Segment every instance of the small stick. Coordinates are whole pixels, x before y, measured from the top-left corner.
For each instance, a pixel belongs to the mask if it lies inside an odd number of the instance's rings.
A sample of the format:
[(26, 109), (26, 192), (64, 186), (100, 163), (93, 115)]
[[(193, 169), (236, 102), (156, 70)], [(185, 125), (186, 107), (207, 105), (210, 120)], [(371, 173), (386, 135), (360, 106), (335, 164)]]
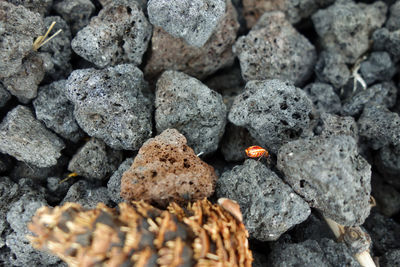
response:
[(68, 180), (74, 177), (76, 177), (80, 174), (78, 174), (74, 172), (72, 173), (71, 173), (65, 178), (58, 183), (60, 184), (67, 181)]
[(40, 36), (34, 41), (33, 46), (33, 50), (36, 51), (45, 44), (55, 37), (60, 33), (63, 31), (61, 29), (59, 30), (50, 37), (47, 39), (46, 39), (49, 34), (57, 22), (53, 21), (49, 28), (44, 36)]

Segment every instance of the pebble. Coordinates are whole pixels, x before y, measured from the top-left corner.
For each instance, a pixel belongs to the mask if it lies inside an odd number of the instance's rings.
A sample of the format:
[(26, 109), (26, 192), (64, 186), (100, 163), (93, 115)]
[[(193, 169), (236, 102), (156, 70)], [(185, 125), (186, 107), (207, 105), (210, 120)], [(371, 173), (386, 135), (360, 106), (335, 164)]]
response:
[(397, 0), (396, 2), (391, 5), (389, 9), (390, 14), (385, 24), (385, 27), (390, 31), (395, 31), (400, 29), (400, 0)]
[(317, 83), (311, 83), (304, 87), (304, 90), (312, 101), (318, 113), (324, 113), (324, 112), (336, 114), (340, 112), (341, 108), (341, 102), (339, 96), (335, 92), (333, 87), (329, 84), (316, 82)]
[(282, 12), (267, 12), (261, 17), (257, 23), (246, 36), (239, 37), (234, 46), (233, 51), (239, 59), (243, 78), (247, 81), (252, 80), (257, 80), (270, 79), (274, 78), (284, 80), (289, 80), (293, 82), (297, 85), (301, 85), (311, 76), (316, 60), (316, 52), (314, 46), (289, 23)]
[(318, 137), (311, 139), (302, 139), (291, 142), (281, 147), (278, 154), (277, 165), (278, 169), (284, 173), (284, 180), (313, 207), (317, 208), (324, 216), (333, 220), (340, 224), (348, 226), (361, 225), (369, 214), (370, 208), (369, 200), (371, 189), (370, 183), (371, 177), (371, 167), (366, 160), (359, 155), (356, 141), (351, 136), (343, 135), (338, 136), (324, 137)]
[(37, 12), (38, 13), (42, 16), (49, 13), (53, 4), (53, 0), (42, 0), (38, 1), (32, 0), (6, 0), (6, 2), (8, 2), (18, 6), (19, 5), (21, 5), (33, 12)]
[(347, 84), (349, 80), (351, 75), (350, 70), (346, 64), (344, 59), (342, 55), (336, 52), (331, 51), (327, 51), (323, 50), (319, 55), (314, 70), (316, 77), (318, 81), (330, 84), (335, 88), (340, 88)]
[(251, 81), (247, 83), (244, 92), (236, 97), (228, 116), (229, 121), (238, 126), (245, 127), (253, 138), (258, 141), (259, 145), (274, 153), (277, 152), (280, 146), (292, 140), (298, 139), (299, 137), (312, 135), (311, 130), (311, 120), (313, 109), (313, 104), (304, 91), (292, 85), (291, 83), (278, 80), (265, 80), (263, 81)]
[(61, 155), (61, 151), (65, 146), (61, 139), (47, 129), (36, 119), (34, 117), (30, 109), (24, 106), (20, 105), (9, 112), (0, 125), (0, 151), (10, 155), (26, 163), (35, 165), (39, 167), (49, 167), (57, 164), (57, 160)]
[(115, 0), (100, 11), (98, 15), (92, 18), (88, 26), (79, 31), (71, 43), (72, 49), (79, 55), (90, 62), (101, 68), (111, 65), (115, 65), (125, 63), (131, 63), (139, 66), (142, 62), (142, 57), (146, 50), (151, 37), (152, 27), (143, 13), (136, 1), (124, 0)]
[(364, 108), (363, 112), (357, 122), (358, 124), (360, 137), (365, 138), (372, 149), (377, 150), (381, 148), (386, 145), (390, 144), (395, 146), (400, 145), (400, 118), (399, 114), (390, 111), (386, 108), (382, 106), (373, 104), (375, 105), (370, 105)]
[(389, 32), (389, 30), (385, 28), (380, 28), (373, 32), (372, 36), (373, 48), (376, 51), (386, 51), (390, 54), (391, 58), (392, 61), (396, 63), (400, 61), (400, 29), (392, 32)]
[(36, 118), (45, 123), (46, 127), (52, 130), (64, 138), (71, 140), (73, 142), (77, 142), (84, 137), (84, 133), (76, 121), (73, 113), (74, 109), (74, 105), (67, 98), (65, 93), (66, 89), (66, 80), (59, 80), (47, 85), (40, 87), (37, 98), (32, 102), (35, 110)]
[(143, 78), (142, 72), (132, 64), (124, 64), (113, 67), (109, 67), (101, 70), (91, 69), (76, 70), (72, 72), (68, 79), (66, 87), (66, 94), (68, 99), (73, 102), (75, 118), (81, 128), (89, 135), (103, 140), (109, 146), (114, 149), (138, 150), (145, 140), (151, 137), (152, 129), (152, 116), (153, 106), (150, 93), (148, 91), (147, 83)]
[(196, 154), (202, 152), (206, 155), (216, 151), (225, 129), (226, 121), (226, 107), (222, 100), (222, 96), (215, 91), (211, 90), (197, 79), (181, 72), (173, 71), (165, 71), (157, 81), (155, 104), (155, 119), (157, 131), (159, 134), (170, 127), (176, 129), (186, 137), (189, 146), (193, 149)]
[(203, 79), (208, 76), (214, 73), (218, 70), (232, 65), (234, 61), (235, 56), (232, 51), (232, 46), (235, 42), (239, 25), (237, 18), (237, 13), (230, 0), (226, 0), (226, 11), (224, 16), (220, 21), (214, 32), (205, 44), (201, 48), (190, 46), (182, 39), (174, 37), (159, 27), (154, 27), (151, 42), (151, 46), (148, 51), (147, 63), (143, 71), (149, 79), (153, 79), (166, 70), (173, 70), (182, 71), (189, 75), (199, 79)]
[(349, 116), (344, 117), (332, 114), (327, 113), (323, 113), (320, 117), (321, 121), (321, 128), (319, 134), (322, 137), (329, 137), (333, 136), (346, 135), (350, 136), (354, 138), (357, 142), (359, 138), (358, 133), (358, 129), (357, 124), (354, 118)]
[(284, 233), (293, 226), (302, 222), (310, 215), (311, 211), (307, 203), (299, 196), (274, 173), (259, 161), (251, 159), (247, 159), (243, 165), (238, 165), (231, 170), (224, 172), (218, 180), (216, 192), (218, 198), (225, 197), (237, 201), (240, 206), (243, 216), (245, 225), (251, 237), (261, 241), (269, 241), (276, 240)]
[(390, 81), (396, 72), (396, 66), (392, 61), (389, 53), (385, 52), (372, 52), (369, 56), (367, 60), (362, 62), (360, 65), (360, 74), (368, 86), (376, 82), (386, 81)]
[(148, 13), (150, 22), (154, 25), (162, 28), (171, 35), (177, 38), (183, 38), (190, 46), (202, 47), (208, 40), (216, 28), (219, 22), (225, 14), (226, 4), (226, 0), (177, 0), (172, 2), (167, 0), (149, 0), (147, 6)]
[(111, 200), (117, 204), (124, 202), (124, 199), (120, 196), (121, 188), (121, 180), (124, 172), (128, 170), (131, 166), (133, 163), (134, 158), (126, 158), (120, 165), (110, 178), (107, 184), (108, 194)]
[(132, 165), (123, 175), (121, 183), (121, 195), (126, 201), (141, 200), (164, 207), (174, 200), (179, 204), (185, 204), (189, 201), (193, 201), (205, 198), (211, 196), (214, 192), (217, 177), (214, 171), (214, 168), (202, 161), (187, 144), (186, 138), (175, 129), (167, 129), (159, 135), (146, 141), (141, 148), (136, 156)]
[(369, 48), (369, 37), (374, 30), (382, 26), (386, 19), (387, 5), (381, 1), (377, 1), (367, 5), (363, 3), (356, 3), (350, 0), (340, 0), (324, 9), (319, 10), (311, 16), (316, 33), (318, 34), (320, 43), (324, 50), (332, 51), (342, 55), (345, 63), (352, 64), (364, 54)]
[(70, 24), (72, 32), (74, 35), (80, 30), (89, 24), (90, 19), (92, 15), (95, 11), (95, 7), (93, 3), (89, 0), (62, 0), (57, 2), (54, 6), (54, 10), (66, 21)]
[(365, 107), (380, 105), (390, 108), (394, 106), (396, 102), (397, 87), (395, 86), (393, 82), (384, 82), (373, 85), (364, 90), (360, 90), (356, 91), (353, 95), (343, 101), (343, 108), (341, 112), (343, 115), (352, 116), (359, 116)]
[(88, 179), (92, 179), (96, 180), (103, 181), (107, 178), (117, 169), (119, 165), (122, 161), (122, 151), (115, 150), (108, 147), (106, 145), (103, 141), (95, 138), (92, 138), (82, 146), (71, 159), (68, 165), (68, 170), (75, 173)]

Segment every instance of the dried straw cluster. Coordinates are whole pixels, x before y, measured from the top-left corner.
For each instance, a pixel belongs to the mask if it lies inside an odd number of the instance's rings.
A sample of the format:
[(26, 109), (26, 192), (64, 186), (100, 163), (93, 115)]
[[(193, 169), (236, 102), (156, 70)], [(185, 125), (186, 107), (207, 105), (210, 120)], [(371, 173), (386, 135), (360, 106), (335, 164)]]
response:
[(174, 203), (169, 205), (167, 211), (163, 211), (143, 202), (121, 203), (118, 210), (109, 208), (101, 203), (93, 210), (85, 210), (77, 203), (68, 203), (60, 207), (42, 207), (36, 213), (28, 227), (37, 237), (32, 236), (28, 237), (35, 248), (48, 250), (55, 254), (71, 266), (239, 266), (251, 266), (252, 256), (247, 240), (248, 234), (243, 224), (219, 205), (214, 205), (205, 199), (191, 204), (185, 209)]

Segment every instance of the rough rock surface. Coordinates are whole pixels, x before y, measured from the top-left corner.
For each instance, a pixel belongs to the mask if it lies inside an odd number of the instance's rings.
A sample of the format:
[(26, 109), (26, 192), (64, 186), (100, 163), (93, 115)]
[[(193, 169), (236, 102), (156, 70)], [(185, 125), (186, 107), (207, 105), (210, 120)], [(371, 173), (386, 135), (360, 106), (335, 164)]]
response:
[(221, 151), (226, 161), (239, 161), (245, 159), (246, 157), (245, 149), (252, 145), (254, 145), (257, 143), (255, 139), (251, 137), (251, 136), (246, 128), (236, 126), (230, 123), (226, 128), (224, 136), (221, 143)]
[(65, 94), (66, 86), (66, 80), (60, 80), (40, 88), (37, 98), (33, 102), (34, 110), (35, 108), (36, 118), (44, 122), (47, 127), (63, 137), (77, 143), (82, 138), (84, 134), (77, 123), (73, 115), (74, 105), (67, 98)]
[(359, 267), (361, 266), (349, 252), (345, 244), (341, 243), (337, 243), (333, 240), (324, 238), (318, 242), (314, 240), (307, 240), (301, 243), (295, 243), (291, 244), (285, 243), (276, 245), (270, 254), (269, 265), (274, 267), (277, 266), (344, 266)]
[(359, 138), (358, 133), (358, 129), (357, 124), (353, 117), (348, 116), (344, 117), (331, 114), (327, 113), (323, 113), (320, 117), (321, 121), (321, 126), (320, 133), (321, 137), (329, 137), (333, 136), (346, 135), (350, 136), (354, 138), (357, 142)]
[(181, 72), (173, 71), (166, 71), (161, 76), (157, 82), (156, 96), (155, 101), (155, 120), (158, 133), (170, 128), (176, 129), (186, 137), (188, 144), (197, 154), (201, 152), (205, 154), (209, 154), (217, 150), (219, 142), (224, 132), (226, 121), (226, 107), (222, 100), (222, 96), (210, 89), (195, 78), (189, 76)]
[(72, 41), (72, 49), (79, 55), (101, 68), (110, 65), (115, 65), (123, 63), (131, 63), (135, 65), (141, 64), (143, 55), (147, 48), (147, 45), (150, 40), (152, 27), (136, 2), (128, 0), (115, 0), (101, 10), (97, 16), (91, 19), (90, 24), (78, 32), (76, 36)]
[(29, 54), (32, 50), (32, 46), (34, 39), (38, 36), (43, 34), (44, 28), (43, 21), (40, 15), (30, 11), (23, 6), (16, 6), (6, 1), (0, 1), (0, 22), (2, 26), (0, 30), (0, 40), (2, 40), (0, 44), (0, 78), (8, 77), (18, 72), (22, 64), (23, 58)]
[(61, 33), (40, 48), (41, 52), (49, 53), (51, 57), (51, 61), (53, 66), (50, 70), (46, 71), (45, 80), (56, 80), (65, 79), (69, 75), (72, 70), (72, 67), (70, 62), (72, 53), (71, 46), (71, 32), (68, 24), (61, 17), (57, 16), (52, 16), (44, 18), (44, 25), (48, 29), (52, 22), (56, 22), (52, 30), (48, 35), (51, 36), (61, 29), (62, 31)]
[(261, 80), (274, 78), (293, 81), (296, 85), (300, 85), (306, 81), (312, 74), (316, 59), (316, 52), (314, 46), (287, 21), (284, 14), (280, 12), (266, 12), (260, 19), (247, 35), (238, 38), (233, 48), (234, 53), (238, 56), (244, 80)]
[(115, 149), (138, 150), (144, 141), (148, 139), (151, 135), (152, 129), (152, 120), (151, 115), (153, 108), (147, 88), (147, 83), (144, 81), (142, 72), (137, 68), (129, 63), (101, 70), (91, 69), (75, 70), (69, 77), (67, 83), (67, 96), (74, 104), (74, 114), (77, 121), (83, 130), (91, 136), (101, 139), (108, 145)]
[(392, 217), (400, 211), (400, 194), (392, 185), (386, 184), (383, 178), (374, 173), (372, 179), (372, 195), (375, 199), (377, 204), (377, 209), (384, 215), (388, 217)]
[(81, 29), (86, 26), (89, 22), (91, 15), (95, 12), (95, 7), (93, 3), (89, 0), (62, 0), (57, 2), (54, 6), (55, 11), (62, 16), (64, 20), (68, 22), (71, 26), (71, 29), (74, 35)]
[(95, 138), (91, 138), (84, 146), (80, 148), (72, 158), (69, 163), (68, 168), (69, 171), (74, 172), (84, 177), (89, 179), (104, 180), (116, 170), (122, 161), (122, 152), (120, 151), (114, 150), (106, 146), (104, 142), (100, 140)]
[(316, 110), (320, 113), (326, 112), (329, 113), (339, 113), (341, 109), (341, 102), (339, 96), (335, 93), (334, 89), (330, 84), (322, 83), (316, 82), (318, 83), (312, 83), (307, 85), (304, 90), (312, 101)]
[(322, 51), (318, 57), (315, 67), (314, 71), (318, 80), (321, 82), (328, 83), (337, 88), (341, 88), (347, 83), (350, 78), (351, 73), (343, 58), (340, 54), (333, 51)]
[(390, 31), (395, 31), (400, 29), (400, 1), (398, 0), (392, 5), (391, 5), (389, 9), (390, 13), (388, 20), (386, 22), (385, 27)]
[(381, 0), (368, 5), (361, 3), (357, 4), (350, 0), (340, 0), (325, 9), (321, 9), (311, 16), (316, 31), (320, 39), (320, 43), (325, 50), (333, 51), (342, 55), (345, 63), (353, 63), (363, 54), (369, 49), (369, 36), (374, 30), (382, 26), (386, 19), (387, 6)]
[(387, 51), (391, 56), (392, 61), (397, 63), (400, 59), (400, 29), (392, 32), (389, 32), (389, 30), (385, 28), (381, 28), (377, 30), (372, 34), (373, 48), (374, 50), (379, 51)]
[(397, 87), (391, 82), (384, 82), (382, 83), (376, 84), (364, 90), (357, 91), (350, 97), (343, 102), (343, 108), (341, 113), (345, 115), (352, 116), (357, 116), (363, 111), (364, 107), (380, 105), (390, 108), (394, 106), (396, 102)]
[(204, 46), (200, 48), (190, 46), (183, 40), (172, 36), (159, 27), (154, 27), (151, 43), (151, 47), (148, 52), (149, 57), (144, 70), (146, 76), (153, 77), (157, 76), (165, 70), (174, 70), (183, 71), (187, 74), (197, 78), (202, 79), (222, 68), (232, 64), (235, 56), (232, 51), (232, 45), (234, 44), (239, 26), (237, 19), (237, 13), (230, 0), (226, 0), (226, 12), (214, 32)]
[(237, 97), (234, 102), (230, 111), (228, 118), (233, 124), (247, 128), (252, 137), (256, 139), (260, 145), (273, 152), (276, 153), (281, 145), (292, 140), (298, 139), (299, 137), (311, 135), (310, 117), (313, 110), (313, 104), (304, 91), (294, 86), (288, 82), (284, 82), (279, 80), (267, 80), (263, 81), (251, 81), (247, 83), (244, 92)]
[(366, 160), (359, 155), (357, 151), (357, 142), (350, 136), (341, 136), (323, 137), (293, 141), (281, 147), (279, 151), (277, 167), (285, 174), (284, 180), (312, 206), (321, 211), (324, 216), (332, 219), (340, 224), (350, 226), (357, 225), (361, 225), (369, 214), (370, 208), (369, 200), (371, 189), (370, 183), (371, 177), (371, 167)]
[(32, 0), (5, 0), (15, 5), (21, 5), (33, 12), (36, 12), (43, 16), (49, 12), (53, 4), (53, 0), (42, 0), (38, 1)]
[(385, 145), (387, 146), (382, 147), (376, 155), (376, 165), (378, 170), (383, 174), (382, 177), (385, 181), (400, 190), (400, 178), (399, 180), (400, 174), (400, 145), (395, 146), (389, 145)]
[(113, 174), (110, 178), (107, 184), (108, 194), (112, 201), (116, 203), (117, 204), (124, 202), (124, 199), (120, 196), (121, 188), (121, 180), (124, 172), (128, 170), (133, 163), (134, 158), (127, 158), (126, 160), (122, 162), (118, 168)]
[(219, 22), (225, 14), (226, 5), (225, 0), (177, 0), (172, 2), (168, 0), (149, 0), (147, 8), (150, 22), (154, 25), (162, 28), (176, 38), (182, 38), (191, 46), (201, 47), (205, 44), (216, 28)]
[(121, 183), (121, 195), (126, 201), (137, 200), (142, 200), (162, 206), (166, 206), (171, 202), (184, 203), (208, 197), (213, 194), (217, 177), (212, 166), (208, 165), (195, 155), (193, 150), (186, 143), (186, 138), (175, 129), (168, 129), (159, 135), (146, 141), (139, 151), (130, 169), (124, 173)]
[(229, 198), (237, 201), (243, 214), (244, 222), (246, 228), (249, 232), (251, 238), (263, 241), (277, 240), (281, 235), (293, 226), (302, 222), (310, 215), (311, 211), (307, 203), (300, 197), (273, 172), (260, 162), (252, 159), (248, 159), (241, 165), (236, 166), (230, 171), (224, 172), (217, 182), (217, 196)]
[(0, 108), (3, 108), (11, 98), (11, 95), (0, 82)]
[(10, 155), (20, 160), (30, 163), (39, 167), (48, 167), (56, 164), (58, 159), (61, 155), (61, 151), (65, 146), (62, 140), (53, 133), (46, 129), (39, 121), (35, 119), (31, 111), (27, 107), (19, 105), (9, 112), (0, 125), (0, 151)]
[(13, 164), (13, 168), (9, 174), (10, 178), (16, 181), (22, 178), (27, 178), (32, 180), (38, 183), (44, 182), (50, 175), (54, 175), (61, 176), (65, 172), (68, 161), (68, 157), (62, 156), (57, 160), (57, 164), (49, 167), (38, 167), (29, 163), (26, 163), (22, 161), (17, 161)]
[(385, 52), (373, 52), (369, 55), (368, 59), (360, 64), (360, 71), (361, 75), (366, 83), (370, 85), (378, 81), (390, 81), (396, 72), (396, 66), (392, 61), (389, 53)]
[(247, 23), (247, 27), (250, 29), (265, 12), (274, 11), (278, 10), (284, 12), (289, 22), (293, 24), (300, 22), (300, 20), (308, 17), (320, 8), (324, 7), (334, 2), (334, 0), (302, 0), (298, 1), (284, 0), (243, 0), (243, 10), (245, 18)]
[(400, 249), (395, 249), (393, 250), (387, 251), (383, 256), (379, 258), (379, 261), (380, 267), (385, 267), (400, 266)]
[(400, 145), (400, 118), (399, 114), (390, 111), (386, 108), (382, 106), (376, 105), (372, 105), (365, 107), (358, 121), (359, 131), (359, 136), (368, 140), (368, 145), (375, 150), (377, 150), (382, 147), (390, 144), (395, 146)]

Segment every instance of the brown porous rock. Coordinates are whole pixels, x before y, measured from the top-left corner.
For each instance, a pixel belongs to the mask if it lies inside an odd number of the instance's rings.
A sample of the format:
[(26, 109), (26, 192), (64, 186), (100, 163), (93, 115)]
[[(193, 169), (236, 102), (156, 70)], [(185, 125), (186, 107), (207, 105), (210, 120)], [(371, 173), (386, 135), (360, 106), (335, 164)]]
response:
[(226, 12), (214, 32), (204, 46), (200, 48), (188, 45), (183, 39), (174, 37), (159, 27), (154, 27), (151, 43), (151, 48), (148, 60), (144, 70), (145, 76), (152, 79), (157, 76), (165, 70), (175, 70), (182, 71), (191, 76), (202, 79), (222, 68), (232, 65), (235, 57), (232, 51), (232, 46), (235, 42), (239, 25), (237, 18), (237, 13), (230, 0), (226, 0)]
[(213, 194), (217, 177), (212, 166), (208, 165), (195, 155), (194, 150), (187, 145), (186, 138), (175, 129), (167, 129), (157, 136), (146, 141), (139, 151), (131, 167), (123, 175), (121, 183), (121, 195), (126, 201), (141, 200), (164, 207), (173, 201), (182, 204), (189, 201), (193, 201), (207, 197)]

